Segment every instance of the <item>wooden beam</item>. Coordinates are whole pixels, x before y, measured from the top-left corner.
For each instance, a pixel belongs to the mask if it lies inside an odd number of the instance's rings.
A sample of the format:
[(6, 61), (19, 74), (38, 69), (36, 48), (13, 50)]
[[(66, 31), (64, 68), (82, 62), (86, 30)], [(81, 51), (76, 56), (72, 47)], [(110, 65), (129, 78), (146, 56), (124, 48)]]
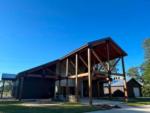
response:
[(96, 59), (98, 60), (100, 64), (104, 67), (105, 71), (108, 71), (107, 67), (106, 67), (98, 56), (96, 52), (92, 49), (93, 50), (91, 50)]
[(117, 65), (120, 60), (120, 58), (118, 58), (116, 62), (115, 62), (110, 70), (111, 71), (113, 71), (114, 67)]
[(46, 68), (46, 70), (50, 73), (55, 74), (57, 73), (48, 68)]
[(78, 81), (78, 54), (76, 52), (76, 56), (75, 60), (76, 58), (75, 63), (75, 77), (76, 75), (75, 80), (75, 91), (76, 101), (78, 102), (79, 97), (78, 94), (78, 84), (79, 86)]
[(109, 81), (108, 80), (109, 92), (109, 98), (112, 99), (112, 95), (111, 86), (111, 76), (110, 63), (110, 50), (109, 41), (106, 41), (107, 48), (106, 46), (107, 54), (107, 56), (108, 68), (107, 67), (108, 71), (108, 75)]
[[(124, 75), (120, 73), (115, 73), (111, 72), (111, 75), (122, 76)], [(100, 72), (98, 73), (96, 74), (103, 74), (108, 75), (108, 72)]]
[(75, 69), (75, 65), (72, 60), (69, 60), (70, 62), (74, 67)]
[(82, 61), (84, 65), (88, 68), (88, 64), (86, 62), (82, 57), (83, 56), (79, 55), (80, 60)]
[(126, 76), (125, 69), (124, 58), (122, 57), (121, 59), (122, 63), (122, 67), (124, 79), (124, 90), (125, 100), (127, 103), (128, 99), (128, 94), (127, 87)]
[[(44, 77), (40, 74), (28, 74), (28, 77), (34, 77), (41, 78)], [(58, 79), (59, 76), (50, 75), (52, 76), (48, 75), (45, 75), (45, 78), (56, 79)]]
[(89, 47), (87, 51), (88, 55), (88, 79), (89, 93), (89, 105), (92, 105), (92, 78), (91, 69), (92, 71), (91, 64), (91, 49)]
[[(78, 74), (77, 76), (79, 77), (77, 78), (88, 77), (88, 73), (81, 73), (83, 74)], [(67, 78), (71, 79), (75, 79), (76, 77), (76, 75), (75, 75), (72, 75)]]

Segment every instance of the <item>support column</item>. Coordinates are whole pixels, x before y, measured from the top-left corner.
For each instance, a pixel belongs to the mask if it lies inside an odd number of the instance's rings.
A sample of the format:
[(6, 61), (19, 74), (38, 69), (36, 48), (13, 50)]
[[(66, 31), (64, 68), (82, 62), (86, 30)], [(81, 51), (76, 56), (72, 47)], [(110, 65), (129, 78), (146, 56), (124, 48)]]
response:
[(127, 103), (128, 99), (128, 94), (127, 89), (126, 76), (125, 69), (124, 58), (122, 56), (121, 61), (122, 59), (122, 65), (123, 75), (124, 87), (124, 92), (125, 100)]
[(75, 83), (75, 90), (76, 102), (80, 101), (79, 100), (78, 91), (78, 54), (76, 52), (75, 63), (75, 76), (76, 74)]
[(97, 95), (99, 99), (100, 95), (100, 84), (98, 80), (97, 82), (97, 86), (98, 90), (96, 91), (98, 91), (98, 95)]
[(24, 77), (21, 77), (20, 80), (20, 84), (19, 97), (19, 101), (21, 101), (22, 97), (23, 92), (22, 94), (23, 91), (23, 87)]
[(108, 70), (108, 76), (109, 80), (108, 83), (109, 94), (109, 98), (112, 99), (112, 95), (111, 86), (111, 76), (110, 63), (110, 50), (109, 41), (106, 42), (107, 46), (107, 58), (108, 66), (107, 64)]
[(58, 85), (58, 99), (60, 99), (61, 91), (61, 81), (59, 76)]
[(1, 94), (1, 100), (3, 97), (4, 88), (5, 84), (5, 80), (1, 81), (3, 82)]
[(56, 65), (58, 65), (58, 72), (57, 70), (58, 78), (58, 99), (61, 99), (60, 95), (61, 97), (61, 62), (60, 62)]
[(88, 79), (89, 93), (89, 105), (92, 105), (92, 80), (91, 67), (91, 50), (92, 49), (88, 48)]
[(68, 100), (69, 91), (68, 82), (68, 71), (69, 73), (68, 69), (69, 61), (67, 57), (66, 62), (66, 100)]

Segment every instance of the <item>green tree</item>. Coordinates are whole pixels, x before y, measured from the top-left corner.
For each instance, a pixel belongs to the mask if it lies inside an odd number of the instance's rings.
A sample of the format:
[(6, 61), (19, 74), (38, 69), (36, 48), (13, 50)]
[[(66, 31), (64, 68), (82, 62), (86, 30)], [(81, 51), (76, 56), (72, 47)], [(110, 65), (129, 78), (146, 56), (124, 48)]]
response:
[(146, 39), (144, 42), (144, 44), (143, 48), (144, 46), (145, 56), (144, 69), (144, 77), (143, 75), (144, 81), (150, 81), (150, 39)]
[(128, 70), (127, 75), (133, 78), (138, 79), (140, 78), (140, 74), (139, 69), (138, 67), (132, 67)]
[(145, 61), (150, 61), (150, 38), (146, 39), (144, 41), (143, 48), (144, 46), (145, 56)]
[(147, 38), (144, 42), (144, 46), (142, 47), (144, 47), (145, 57), (145, 61), (143, 65), (143, 75), (144, 83), (142, 91), (143, 91), (143, 96), (148, 97), (150, 97), (150, 37), (148, 40)]

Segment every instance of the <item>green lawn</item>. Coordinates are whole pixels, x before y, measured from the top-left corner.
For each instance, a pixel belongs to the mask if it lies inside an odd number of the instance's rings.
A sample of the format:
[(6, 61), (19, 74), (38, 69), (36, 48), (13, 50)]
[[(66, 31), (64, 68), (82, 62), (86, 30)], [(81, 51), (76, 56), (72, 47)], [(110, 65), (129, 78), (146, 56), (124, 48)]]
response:
[(150, 98), (140, 98), (138, 99), (133, 99), (128, 101), (130, 102), (127, 102), (128, 105), (133, 106), (139, 106), (146, 105), (150, 105)]
[(92, 106), (94, 107), (79, 105), (81, 104), (71, 104), (67, 103), (63, 105), (52, 106), (46, 107), (30, 107), (20, 106), (21, 103), (19, 102), (0, 102), (0, 113), (82, 113), (92, 111), (100, 110), (99, 108)]

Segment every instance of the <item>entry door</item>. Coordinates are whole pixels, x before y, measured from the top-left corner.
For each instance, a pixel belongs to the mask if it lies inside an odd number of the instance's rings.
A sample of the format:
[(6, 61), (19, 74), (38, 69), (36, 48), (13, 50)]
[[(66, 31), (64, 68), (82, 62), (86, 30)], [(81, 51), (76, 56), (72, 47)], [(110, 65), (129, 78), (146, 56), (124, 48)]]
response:
[(133, 89), (134, 93), (135, 98), (136, 97), (140, 97), (140, 91), (138, 87), (134, 87)]

